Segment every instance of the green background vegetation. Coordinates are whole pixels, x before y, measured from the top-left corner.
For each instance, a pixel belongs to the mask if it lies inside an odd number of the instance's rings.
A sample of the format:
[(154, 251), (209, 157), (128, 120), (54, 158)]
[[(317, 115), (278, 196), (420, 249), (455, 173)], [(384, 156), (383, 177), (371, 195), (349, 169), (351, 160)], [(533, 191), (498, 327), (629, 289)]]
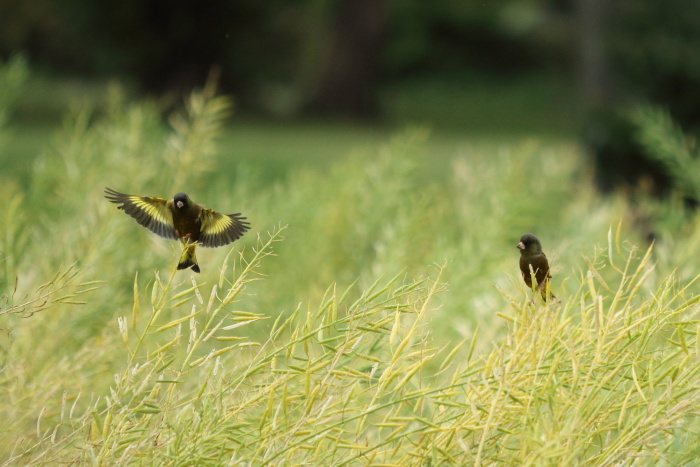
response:
[[(164, 113), (158, 100), (135, 101), (116, 83), (78, 100), (66, 90), (74, 107), (64, 112), (56, 95), (45, 104), (63, 115), (59, 129), (51, 120), (32, 122), (27, 109), (38, 104), (25, 63), (18, 59), (1, 67), (0, 103), (3, 116), (0, 185), (0, 277), (2, 462), (12, 466), (61, 463), (203, 465), (451, 465), (504, 463), (609, 465), (634, 459), (673, 466), (696, 460), (700, 377), (696, 280), (700, 239), (697, 217), (685, 209), (680, 196), (659, 200), (641, 193), (632, 200), (623, 192), (602, 196), (594, 187), (592, 166), (559, 119), (568, 107), (562, 100), (538, 121), (557, 121), (558, 129), (521, 116), (523, 127), (506, 121), (472, 134), (441, 127), (432, 132), (415, 119), (407, 93), (390, 95), (401, 127), (345, 125), (308, 121), (271, 124), (232, 117), (230, 99), (215, 95), (212, 84), (191, 94), (180, 110)], [(244, 212), (253, 229), (231, 247), (200, 251), (201, 276), (173, 270), (180, 248), (141, 229), (101, 196), (105, 185), (133, 194), (168, 196), (185, 187), (194, 200), (221, 211)], [(528, 230), (539, 235), (553, 267), (555, 303), (541, 304), (518, 278), (516, 240)], [(640, 140), (659, 153), (684, 147), (692, 160), (693, 147), (664, 113), (638, 113)], [(521, 85), (508, 91), (525, 102), (542, 89)], [(658, 241), (650, 248), (646, 234), (652, 229)], [(480, 118), (463, 110), (462, 118)]]
[[(480, 2), (371, 0), (224, 2), (213, 8), (197, 2), (45, 0), (0, 1), (0, 463), (4, 465), (370, 465), (375, 466), (696, 464), (700, 383), (698, 289), (700, 243), (697, 132), (699, 82), (697, 0), (511, 0)], [(102, 197), (106, 186), (131, 194), (170, 197), (181, 190), (209, 208), (247, 215), (252, 230), (230, 247), (198, 251), (202, 274), (174, 270), (180, 247), (142, 229)], [(554, 302), (544, 303), (521, 281), (515, 244), (525, 231), (539, 235), (552, 266)]]

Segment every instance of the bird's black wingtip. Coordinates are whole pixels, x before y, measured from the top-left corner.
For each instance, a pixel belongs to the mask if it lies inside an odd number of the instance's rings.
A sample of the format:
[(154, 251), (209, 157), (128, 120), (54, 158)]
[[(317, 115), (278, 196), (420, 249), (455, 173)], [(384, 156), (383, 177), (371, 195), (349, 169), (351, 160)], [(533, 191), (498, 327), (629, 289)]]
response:
[(230, 241), (224, 244), (229, 243), (238, 239), (246, 232), (250, 230), (250, 222), (247, 221), (247, 217), (244, 216), (240, 213), (235, 213), (226, 215), (231, 218), (235, 223), (235, 231), (233, 237), (228, 240)]
[(105, 188), (104, 193), (104, 197), (110, 201), (110, 202), (117, 203), (117, 204), (122, 202), (121, 196), (122, 198), (124, 195), (110, 188), (106, 187)]

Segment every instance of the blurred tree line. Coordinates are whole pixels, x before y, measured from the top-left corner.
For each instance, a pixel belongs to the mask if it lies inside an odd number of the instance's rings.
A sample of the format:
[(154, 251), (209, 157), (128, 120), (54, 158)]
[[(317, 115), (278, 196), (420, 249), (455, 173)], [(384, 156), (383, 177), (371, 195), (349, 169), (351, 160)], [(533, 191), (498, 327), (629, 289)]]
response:
[(379, 87), (404, 80), (432, 76), (459, 77), (462, 72), (513, 78), (524, 73), (562, 73), (574, 77), (588, 105), (589, 119), (583, 138), (598, 162), (601, 185), (606, 188), (652, 179), (655, 190), (665, 191), (674, 181), (639, 142), (639, 129), (628, 110), (642, 103), (666, 109), (682, 130), (695, 135), (700, 127), (700, 0), (385, 0), (230, 0), (223, 2), (174, 0), (4, 0), (0, 1), (0, 54), (4, 59), (22, 50), (37, 68), (96, 78), (116, 76), (152, 93), (181, 92), (202, 84), (213, 66), (219, 68), (223, 91), (234, 94), (241, 108), (282, 116), (316, 113), (363, 117), (377, 116)]
[[(700, 0), (577, 0), (582, 4), (585, 18), (597, 25), (598, 44), (590, 44), (592, 38), (581, 37), (582, 56), (590, 66), (581, 72), (584, 91), (589, 98), (590, 108), (589, 122), (585, 130), (584, 139), (596, 160), (599, 183), (605, 190), (621, 186), (642, 187), (657, 195), (680, 189), (691, 205), (697, 204), (696, 196), (681, 187), (683, 183), (669, 167), (678, 165), (679, 161), (668, 160), (674, 156), (663, 148), (650, 145), (649, 140), (660, 141), (665, 138), (651, 137), (649, 131), (658, 132), (662, 126), (653, 124), (668, 115), (687, 137), (697, 136), (700, 129), (700, 56), (697, 52), (700, 48)], [(651, 109), (659, 115), (641, 119), (640, 108)], [(675, 140), (677, 135), (669, 129), (665, 139)]]
[(5, 0), (0, 3), (0, 53), (5, 58), (20, 50), (28, 54), (33, 63), (54, 70), (86, 76), (115, 76), (130, 80), (148, 92), (182, 91), (203, 83), (212, 66), (219, 67), (224, 91), (233, 92), (242, 106), (283, 113), (316, 112), (371, 116), (377, 111), (377, 89), (382, 84), (417, 75), (458, 73), (469, 69), (504, 75), (547, 67), (565, 68), (571, 65), (571, 7), (566, 0), (494, 0), (475, 2), (456, 0), (304, 0), (230, 0), (222, 3), (182, 0)]

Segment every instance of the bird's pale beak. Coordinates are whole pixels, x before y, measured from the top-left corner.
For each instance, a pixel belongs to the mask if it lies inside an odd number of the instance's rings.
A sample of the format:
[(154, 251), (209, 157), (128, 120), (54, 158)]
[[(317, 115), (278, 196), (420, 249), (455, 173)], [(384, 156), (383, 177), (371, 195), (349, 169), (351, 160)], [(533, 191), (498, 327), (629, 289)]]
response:
[(525, 249), (525, 246), (523, 242), (520, 242), (516, 245), (518, 249), (523, 250)]
[(178, 208), (182, 208), (184, 205), (185, 204), (181, 201), (177, 201), (176, 204)]

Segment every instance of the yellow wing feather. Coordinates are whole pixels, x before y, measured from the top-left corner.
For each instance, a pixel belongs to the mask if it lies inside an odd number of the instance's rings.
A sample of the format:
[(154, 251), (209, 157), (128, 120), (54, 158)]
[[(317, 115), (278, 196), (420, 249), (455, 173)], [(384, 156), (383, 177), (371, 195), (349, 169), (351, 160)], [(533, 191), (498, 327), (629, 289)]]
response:
[(201, 234), (199, 240), (202, 246), (212, 248), (226, 245), (240, 238), (249, 228), (249, 223), (245, 221), (246, 217), (242, 217), (240, 213), (225, 215), (209, 209), (203, 208), (201, 214)]
[(142, 197), (120, 193), (106, 187), (105, 192), (105, 197), (110, 201), (119, 205), (118, 208), (124, 210), (124, 212), (132, 217), (141, 225), (147, 228), (158, 235), (167, 239), (175, 240), (178, 238), (174, 227), (171, 211), (168, 206), (168, 201), (162, 198), (150, 197)]

